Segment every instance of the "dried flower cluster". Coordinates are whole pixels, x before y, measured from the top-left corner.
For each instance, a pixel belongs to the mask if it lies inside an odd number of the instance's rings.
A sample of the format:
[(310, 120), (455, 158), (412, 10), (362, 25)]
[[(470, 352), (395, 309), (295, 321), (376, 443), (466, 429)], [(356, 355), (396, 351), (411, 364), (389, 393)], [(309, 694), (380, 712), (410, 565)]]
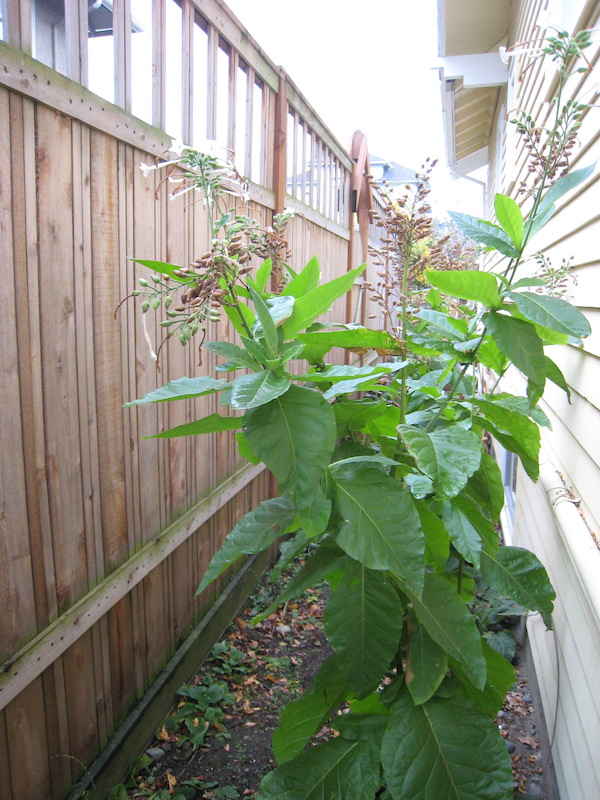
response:
[(571, 264), (573, 257), (567, 259), (563, 258), (559, 267), (553, 267), (552, 263), (550, 258), (539, 251), (535, 257), (538, 267), (534, 276), (544, 281), (544, 285), (534, 290), (539, 293), (558, 298), (567, 299), (570, 294), (570, 290), (577, 282), (575, 277), (570, 271)]

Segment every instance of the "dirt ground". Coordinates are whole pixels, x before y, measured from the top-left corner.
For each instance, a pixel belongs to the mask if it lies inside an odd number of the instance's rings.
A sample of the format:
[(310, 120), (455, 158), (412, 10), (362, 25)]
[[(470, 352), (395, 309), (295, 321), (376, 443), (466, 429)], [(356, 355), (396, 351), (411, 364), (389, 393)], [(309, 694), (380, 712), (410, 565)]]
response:
[[(186, 697), (180, 695), (179, 718), (171, 717), (143, 756), (137, 776), (129, 787), (128, 796), (163, 800), (181, 791), (187, 800), (219, 800), (254, 797), (262, 776), (275, 766), (271, 753), (271, 738), (283, 706), (310, 684), (319, 666), (331, 651), (322, 629), (323, 610), (326, 602), (325, 591), (309, 590), (299, 602), (287, 604), (255, 627), (249, 625), (250, 619), (270, 600), (266, 583), (230, 628), (226, 635), (191, 683), (200, 687), (218, 684), (228, 692), (218, 706), (215, 720), (200, 734), (197, 727), (206, 723), (185, 705)], [(544, 739), (537, 734), (541, 727), (533, 702), (524, 660), (517, 655), (517, 680), (496, 720), (512, 758), (515, 798), (553, 800), (552, 775), (544, 774), (543, 761)], [(203, 736), (201, 746), (194, 747), (188, 738)], [(219, 697), (223, 689), (214, 689), (215, 697)], [(325, 737), (329, 734), (326, 728), (320, 735)]]

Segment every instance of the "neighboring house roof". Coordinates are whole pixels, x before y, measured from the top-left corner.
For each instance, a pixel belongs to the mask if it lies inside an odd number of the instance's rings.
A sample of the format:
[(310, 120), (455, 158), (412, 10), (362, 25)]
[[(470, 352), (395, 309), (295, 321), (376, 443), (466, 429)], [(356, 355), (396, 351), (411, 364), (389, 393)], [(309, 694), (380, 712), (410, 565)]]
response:
[(458, 172), (467, 173), (487, 162), (487, 153), (500, 87), (506, 83), (508, 71), (499, 54), (499, 47), (504, 44), (509, 30), (512, 1), (505, 0), (438, 0), (440, 75), (441, 81), (447, 156), (449, 166)]
[(392, 187), (417, 183), (417, 179), (415, 171), (396, 162), (387, 160), (373, 154), (369, 154), (369, 161), (370, 171), (373, 177), (375, 183), (386, 183)]

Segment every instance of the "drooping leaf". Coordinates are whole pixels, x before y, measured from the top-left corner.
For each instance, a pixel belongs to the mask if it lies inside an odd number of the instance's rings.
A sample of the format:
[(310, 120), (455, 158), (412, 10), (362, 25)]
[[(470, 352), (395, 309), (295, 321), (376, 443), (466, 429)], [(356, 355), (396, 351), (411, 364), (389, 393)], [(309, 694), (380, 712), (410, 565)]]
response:
[(461, 663), (470, 680), (479, 688), (483, 688), (486, 680), (486, 666), (482, 651), (481, 638), (475, 620), (450, 583), (436, 573), (426, 573), (423, 592), (421, 599), (405, 590), (413, 604), (418, 619), (431, 637), (446, 653)]
[(254, 464), (258, 464), (262, 461), (253, 452), (250, 447), (244, 433), (240, 430), (235, 436), (239, 455), (246, 460)]
[(423, 567), (424, 539), (419, 519), (410, 494), (401, 488), (397, 481), (385, 474), (376, 465), (360, 463), (342, 465), (331, 470), (335, 485), (339, 511), (342, 521), (336, 540), (340, 547), (353, 558), (371, 569), (393, 571), (406, 581), (416, 594), (420, 595), (423, 579)]
[(246, 368), (257, 371), (261, 369), (261, 365), (253, 358), (249, 355), (247, 351), (240, 347), (231, 343), (223, 341), (216, 341), (212, 342), (205, 342), (203, 346), (206, 349), (232, 362), (242, 368)]
[(278, 338), (275, 323), (272, 317), (269, 309), (265, 302), (251, 286), (249, 290), (260, 322), (259, 338), (261, 338), (271, 359), (275, 357), (277, 350)]
[(336, 439), (335, 413), (318, 392), (308, 388), (292, 385), (286, 393), (265, 405), (253, 409), (246, 414), (244, 430), (252, 449), (264, 462), (278, 481), (281, 493), (290, 495), (296, 503), (299, 511), (309, 507), (314, 493), (320, 484), (322, 476), (329, 463)]
[(510, 238), (517, 251), (520, 250), (523, 240), (523, 218), (521, 210), (517, 203), (512, 198), (502, 194), (495, 194), (494, 205), (496, 216), (501, 227)]
[(539, 611), (548, 629), (552, 628), (552, 619), (553, 601), (556, 596), (545, 569), (537, 557), (526, 549), (511, 546), (500, 548), (495, 554), (482, 553), (481, 572), (486, 581), (503, 595), (512, 599), (523, 607), (532, 611)]
[(489, 645), (496, 652), (509, 662), (513, 660), (516, 654), (517, 646), (515, 638), (509, 630), (504, 629), (500, 631), (486, 631), (484, 634), (484, 639)]
[(328, 602), (325, 614), (325, 629), (330, 643), (337, 655), (339, 667), (358, 696), (364, 696), (378, 687), (397, 650), (403, 624), (401, 603), (397, 591), (382, 575), (355, 562), (349, 562), (343, 580), (334, 590)]
[(273, 734), (272, 748), (277, 764), (281, 765), (293, 759), (300, 754), (313, 735), (316, 734), (346, 697), (348, 692), (348, 684), (347, 679), (339, 667), (337, 657), (334, 655), (325, 660), (317, 672), (312, 686), (299, 698), (287, 704), (281, 714), (278, 725)]
[(297, 525), (303, 529), (308, 537), (312, 539), (325, 531), (327, 527), (330, 517), (332, 508), (332, 503), (325, 495), (321, 486), (316, 486), (312, 494), (307, 501), (301, 504), (301, 510), (296, 519)]
[(504, 489), (501, 471), (495, 459), (487, 453), (482, 453), (481, 463), (479, 468), (469, 479), (465, 487), (464, 492), (493, 522), (497, 522), (504, 505)]
[(287, 284), (285, 288), (286, 294), (299, 298), (306, 294), (318, 286), (320, 277), (320, 269), (318, 259), (313, 256), (307, 263), (303, 270)]
[(545, 377), (545, 359), (542, 342), (533, 325), (525, 321), (493, 312), (487, 312), (482, 318), (484, 323), (492, 335), (497, 346), (514, 364), (522, 372), (536, 383), (543, 384)]
[(236, 378), (231, 384), (231, 404), (233, 408), (242, 409), (253, 409), (264, 405), (285, 394), (291, 386), (291, 382), (289, 378), (278, 374), (270, 370), (263, 370), (256, 373), (249, 373)]
[(500, 442), (507, 449), (518, 454), (527, 472), (533, 480), (537, 480), (539, 469), (538, 463), (541, 440), (539, 429), (536, 424), (516, 411), (503, 407), (491, 401), (476, 398), (472, 401), (479, 409), (485, 417), (483, 424)]
[(450, 536), (450, 538), (455, 548), (466, 561), (478, 568), (480, 561), (480, 555), (482, 547), (482, 540), (477, 530), (467, 517), (455, 503), (450, 504), (449, 502), (445, 504), (443, 516), (444, 524)]
[(273, 543), (283, 533), (294, 517), (295, 509), (288, 497), (278, 497), (261, 502), (257, 507), (242, 518), (227, 536), (221, 547), (213, 557), (203, 578), (197, 593), (199, 593), (232, 564), (243, 554), (252, 554), (260, 552)]
[[(485, 515), (478, 503), (474, 503), (467, 493), (468, 483), (466, 488), (461, 493), (451, 500), (452, 504), (469, 523), (476, 532), (488, 552), (494, 552), (498, 546), (498, 534), (490, 518)], [(478, 559), (480, 550), (477, 550)], [(473, 563), (477, 566), (479, 561)]]
[(351, 287), (356, 279), (366, 268), (366, 264), (344, 274), (321, 286), (316, 287), (297, 299), (291, 317), (284, 323), (285, 337), (289, 339), (294, 338), (302, 331), (309, 326), (322, 314), (328, 310), (334, 301), (345, 294)]
[(481, 303), (489, 308), (496, 309), (501, 307), (501, 301), (497, 286), (497, 279), (492, 273), (471, 270), (451, 271), (442, 270), (437, 272), (432, 270), (425, 273), (426, 277), (430, 283), (443, 292), (454, 297)]
[(486, 684), (483, 690), (477, 689), (465, 675), (461, 665), (451, 659), (450, 665), (453, 672), (461, 682), (462, 687), (465, 692), (483, 713), (494, 719), (515, 679), (516, 670), (505, 658), (492, 649), (484, 639), (482, 643), (483, 654), (486, 660), (487, 674)]
[(537, 214), (541, 215), (560, 198), (589, 178), (595, 170), (596, 166), (596, 161), (592, 165), (570, 172), (555, 182), (544, 196), (538, 208)]
[(517, 258), (519, 254), (515, 248), (507, 234), (499, 227), (466, 214), (455, 212), (449, 212), (450, 217), (456, 226), (464, 235), (473, 240), (496, 250), (502, 254), (510, 258)]
[(260, 785), (257, 800), (341, 800), (358, 797), (362, 800), (374, 800), (375, 794), (381, 785), (379, 751), (370, 739), (347, 740), (341, 736), (335, 739), (308, 749), (307, 752), (284, 764), (265, 776)]
[(505, 744), (493, 722), (481, 714), (468, 698), (458, 695), (448, 698), (435, 697), (422, 705), (415, 705), (408, 690), (404, 690), (394, 705), (383, 741), (381, 754), (386, 784), (394, 800), (499, 800), (511, 800), (513, 793), (511, 764)]
[(432, 697), (444, 678), (448, 667), (447, 655), (442, 649), (429, 635), (411, 610), (409, 614), (409, 643), (405, 675), (406, 684), (415, 705), (420, 705)]
[(183, 424), (158, 434), (143, 437), (144, 439), (163, 438), (175, 438), (237, 429), (242, 428), (244, 420), (244, 416), (234, 417), (236, 416), (225, 417), (215, 413), (208, 416), (190, 423)]
[(441, 570), (444, 568), (449, 556), (449, 536), (440, 518), (430, 510), (426, 503), (422, 500), (416, 500), (415, 504), (420, 520), (425, 537), (425, 555), (426, 561)]
[(458, 427), (429, 432), (407, 425), (400, 425), (397, 429), (409, 452), (414, 458), (420, 470), (432, 481), (435, 490), (446, 497), (452, 497), (461, 490), (469, 478), (479, 468), (481, 457), (481, 444), (479, 438), (474, 432)]
[(546, 378), (554, 383), (566, 393), (569, 403), (571, 402), (571, 398), (570, 389), (562, 372), (553, 360), (546, 356), (545, 362), (546, 366)]
[(531, 292), (509, 292), (508, 296), (517, 306), (522, 315), (533, 322), (556, 331), (580, 338), (589, 336), (591, 332), (591, 327), (585, 316), (572, 304), (560, 298), (543, 295)]
[(147, 403), (164, 402), (192, 398), (215, 393), (224, 390), (231, 385), (226, 381), (222, 379), (218, 380), (205, 376), (196, 378), (189, 378), (185, 377), (171, 381), (164, 386), (149, 392), (143, 397), (124, 404), (127, 407), (142, 405)]

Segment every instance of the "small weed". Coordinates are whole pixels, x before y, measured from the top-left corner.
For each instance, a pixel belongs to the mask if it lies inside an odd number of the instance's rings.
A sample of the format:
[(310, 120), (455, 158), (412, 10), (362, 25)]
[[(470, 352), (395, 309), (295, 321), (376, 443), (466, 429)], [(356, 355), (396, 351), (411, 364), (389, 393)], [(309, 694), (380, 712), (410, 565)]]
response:
[(164, 725), (165, 729), (172, 732), (176, 738), (178, 746), (188, 741), (195, 749), (203, 743), (209, 733), (214, 732), (221, 738), (229, 738), (229, 734), (224, 729), (222, 724), (225, 715), (223, 708), (232, 705), (235, 701), (234, 696), (227, 691), (227, 686), (223, 683), (214, 683), (209, 686), (203, 685), (182, 685), (177, 693), (182, 699), (175, 712), (166, 719)]
[(248, 658), (246, 654), (227, 641), (214, 644), (209, 661), (211, 671), (223, 677), (229, 677), (243, 675), (249, 672)]

